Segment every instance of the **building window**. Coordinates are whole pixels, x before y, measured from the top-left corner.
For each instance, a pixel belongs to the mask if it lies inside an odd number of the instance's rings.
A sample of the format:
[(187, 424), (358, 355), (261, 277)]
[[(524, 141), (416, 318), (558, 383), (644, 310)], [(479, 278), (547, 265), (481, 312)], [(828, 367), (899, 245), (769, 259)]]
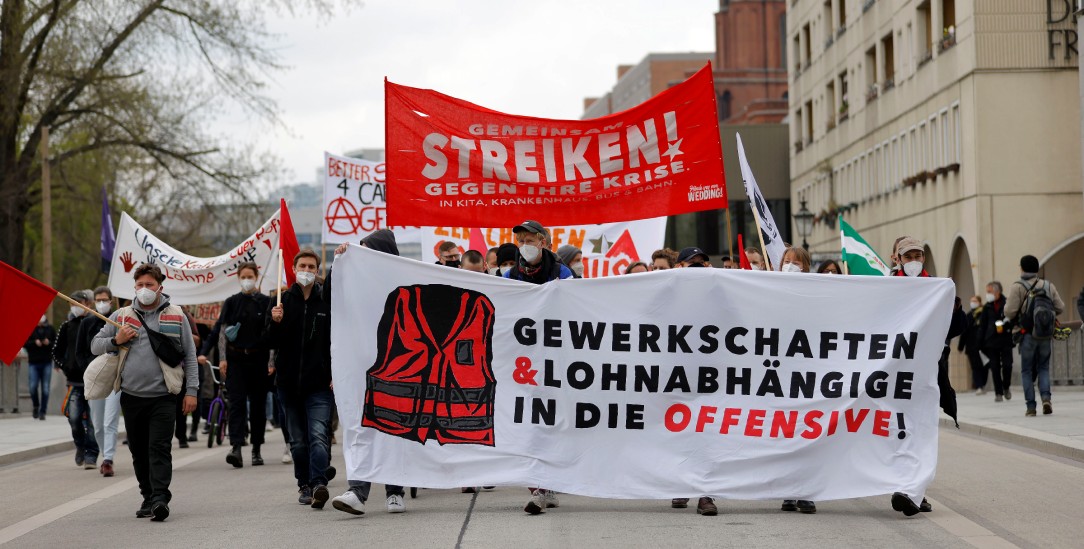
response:
[(867, 102), (871, 102), (877, 98), (879, 94), (879, 90), (877, 85), (878, 79), (877, 63), (876, 46), (870, 48), (866, 51), (865, 58), (867, 97)]
[(961, 127), (960, 108), (958, 104), (952, 107), (953, 119), (954, 141), (954, 162), (958, 164), (961, 162), (962, 153), (961, 148)]
[(838, 23), (841, 30), (846, 27), (846, 5), (848, 0), (838, 0), (838, 4), (839, 16)]
[(892, 32), (889, 32), (882, 40), (882, 48), (884, 59), (884, 83), (883, 88), (885, 92), (895, 86), (895, 64), (894, 41)]
[(936, 115), (929, 118), (929, 149), (928, 170), (933, 171), (940, 165), (940, 160), (939, 156), (940, 152), (938, 140), (937, 121)]
[(800, 74), (802, 70), (801, 44), (800, 33), (795, 35), (793, 40), (794, 48), (795, 70), (795, 74)]
[(947, 110), (943, 110), (940, 114), (941, 144), (941, 161), (939, 166), (946, 166), (952, 162), (951, 158), (953, 157), (952, 149), (954, 148), (954, 144), (950, 137), (952, 134), (949, 127), (949, 119)]
[(778, 35), (780, 43), (779, 45), (781, 57), (780, 61), (779, 68), (784, 69), (786, 68), (787, 58), (787, 50), (785, 42), (786, 30), (786, 17), (785, 13), (778, 18)]
[(727, 89), (720, 97), (719, 104), (719, 116), (721, 121), (728, 120), (732, 115), (731, 109), (732, 103), (732, 93)]
[(920, 66), (927, 61), (932, 58), (933, 32), (930, 5), (930, 1), (926, 0), (917, 6), (917, 15), (916, 20), (918, 27), (917, 34), (919, 41), (917, 45), (916, 55), (919, 60), (918, 65)]
[(837, 123), (836, 112), (837, 114), (836, 101), (835, 85), (834, 81), (830, 81), (827, 85), (826, 90), (826, 102), (825, 107), (827, 126), (828, 130), (834, 129)]
[(947, 50), (956, 44), (955, 7), (955, 0), (942, 0), (942, 24), (941, 51)]
[(834, 34), (832, 12), (832, 0), (825, 0), (822, 9), (823, 17), (822, 19), (824, 27), (824, 39), (826, 48), (834, 42)]
[(805, 102), (804, 112), (805, 116), (805, 142), (807, 145), (812, 143), (814, 135), (813, 110), (812, 100)]

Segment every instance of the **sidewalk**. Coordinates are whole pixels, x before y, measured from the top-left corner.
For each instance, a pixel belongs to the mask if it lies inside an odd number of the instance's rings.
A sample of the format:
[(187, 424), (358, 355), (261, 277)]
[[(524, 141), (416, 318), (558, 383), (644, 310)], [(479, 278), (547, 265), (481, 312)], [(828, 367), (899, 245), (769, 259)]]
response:
[[(4, 414), (0, 422), (0, 466), (26, 461), (56, 453), (75, 450), (71, 428), (66, 417), (59, 415), (48, 415), (45, 421), (34, 419), (29, 412), (18, 414)], [(123, 417), (118, 420), (118, 446), (124, 438), (124, 423)]]
[[(1026, 407), (1022, 387), (1014, 386), (1011, 391), (1013, 399), (996, 403), (992, 391), (977, 397), (973, 392), (957, 393), (959, 423), (962, 431), (1014, 444), (1045, 453), (1084, 462), (1084, 387), (1052, 387), (1052, 397), (1053, 415), (1043, 416), (1037, 391), (1038, 413), (1037, 417), (1024, 417)], [(941, 425), (945, 428), (954, 428), (952, 420), (942, 414)]]

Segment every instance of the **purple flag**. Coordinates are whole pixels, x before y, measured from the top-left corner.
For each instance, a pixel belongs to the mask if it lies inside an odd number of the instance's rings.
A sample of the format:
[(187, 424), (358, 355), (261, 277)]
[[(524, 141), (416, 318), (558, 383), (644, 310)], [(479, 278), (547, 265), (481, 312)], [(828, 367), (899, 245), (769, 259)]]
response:
[(102, 207), (101, 228), (100, 245), (101, 249), (102, 269), (103, 273), (108, 274), (113, 258), (115, 246), (115, 233), (113, 228), (107, 192), (103, 185), (102, 196)]

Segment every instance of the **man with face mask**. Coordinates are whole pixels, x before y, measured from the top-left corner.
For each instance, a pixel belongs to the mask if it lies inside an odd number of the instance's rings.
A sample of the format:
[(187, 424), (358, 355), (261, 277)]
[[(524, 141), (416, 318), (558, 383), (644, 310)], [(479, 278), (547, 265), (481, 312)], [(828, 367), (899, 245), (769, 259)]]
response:
[[(962, 307), (960, 298), (956, 297), (942, 354), (938, 362), (938, 385), (940, 393), (939, 405), (946, 414), (956, 420), (957, 412), (956, 394), (948, 377), (948, 359), (950, 352), (949, 341), (965, 332), (968, 321), (967, 316)], [(897, 239), (896, 251), (900, 268), (891, 276), (900, 277), (931, 277), (924, 267), (925, 256), (922, 242), (910, 236), (905, 236)], [(909, 516), (922, 512), (930, 512), (933, 508), (924, 497), (918, 506), (912, 499), (902, 492), (895, 492), (891, 499), (893, 509)]]
[(678, 267), (684, 268), (699, 267), (712, 267), (707, 254), (697, 247), (688, 247), (681, 250), (678, 256), (677, 263)]
[[(113, 391), (107, 398), (88, 401), (94, 437), (101, 451), (102, 462), (99, 471), (104, 477), (114, 477), (113, 463), (120, 410), (120, 392)], [(80, 365), (84, 371), (95, 357), (91, 349), (92, 341), (106, 323), (96, 316), (87, 314), (80, 324), (77, 346), (77, 354)], [(113, 312), (113, 296), (109, 287), (101, 286), (94, 289), (94, 308), (100, 314), (107, 317)]]
[(490, 273), (499, 276), (503, 276), (515, 266), (518, 253), (518, 247), (512, 243), (507, 243), (500, 245), (497, 249), (495, 263), (495, 267), (491, 267)]
[(435, 263), (454, 268), (459, 268), (461, 263), (461, 255), (457, 245), (451, 241), (443, 241), (438, 248), (438, 261)]
[(332, 389), (330, 345), (331, 304), (323, 298), (323, 286), (315, 282), (321, 259), (312, 249), (303, 249), (292, 259), (297, 281), (281, 295), (281, 304), (270, 307), (264, 334), (266, 341), (276, 352), (275, 362), (277, 391), (284, 410), (291, 441), (291, 451), (299, 496), (297, 503), (321, 510), (330, 497), (327, 487), (330, 457), (331, 417), (334, 400)]
[(528, 220), (514, 227), (513, 232), (517, 243), (518, 251), (514, 266), (502, 275), (506, 278), (540, 284), (555, 280), (573, 278), (573, 273), (568, 267), (561, 263), (558, 257), (550, 249), (550, 243), (548, 233), (538, 221)]
[(247, 419), (251, 447), (251, 464), (258, 467), (264, 463), (261, 453), (266, 424), (266, 400), (269, 387), (269, 352), (263, 337), (266, 313), (270, 306), (270, 298), (257, 289), (259, 271), (256, 263), (246, 262), (238, 265), (237, 274), (240, 291), (224, 300), (220, 315), (203, 345), (197, 360), (202, 364), (207, 363), (207, 357), (217, 345), (219, 352), (219, 372), (225, 379), (229, 402), (229, 433), (231, 449), (225, 460), (235, 468), (243, 467), (242, 447)]
[[(80, 361), (78, 346), (80, 327), (86, 318), (92, 316), (82, 307), (72, 305), (67, 321), (60, 328), (53, 351), (54, 362), (65, 374), (70, 391), (66, 408), (72, 435), (76, 447), (75, 464), (86, 469), (97, 469), (97, 460), (99, 453), (99, 448), (93, 433), (93, 424), (88, 412), (88, 405), (83, 392), (83, 374), (90, 361)], [(89, 289), (74, 292), (71, 297), (89, 308), (94, 308), (93, 295)]]
[(31, 394), (33, 419), (45, 420), (50, 391), (51, 377), (53, 366), (51, 350), (57, 339), (57, 332), (49, 322), (46, 316), (42, 315), (38, 325), (34, 329), (24, 346), (27, 352), (29, 368), (29, 389)]
[[(191, 413), (196, 407), (199, 384), (195, 345), (188, 320), (181, 308), (171, 304), (162, 286), (166, 276), (156, 264), (142, 264), (134, 269), (135, 299), (131, 306), (122, 308), (112, 314), (110, 319), (124, 326), (120, 328), (107, 323), (92, 340), (91, 349), (94, 354), (117, 353), (123, 345), (129, 349), (124, 363), (120, 381), (122, 411), (135, 473), (143, 500), (135, 516), (163, 522), (170, 514), (169, 504), (172, 495), (169, 489), (172, 478), (172, 440), (176, 428), (178, 395), (183, 395), (182, 414)], [(160, 334), (159, 347), (167, 344), (181, 351), (180, 365), (166, 364), (152, 345), (151, 330)]]
[(990, 359), (988, 367), (993, 379), (995, 391), (995, 403), (1013, 398), (1010, 389), (1013, 366), (1013, 348), (1011, 331), (1005, 326), (1006, 320), (1005, 315), (1006, 297), (1002, 295), (1002, 284), (997, 281), (991, 281), (986, 287), (985, 304), (982, 308), (980, 335), (980, 350)]

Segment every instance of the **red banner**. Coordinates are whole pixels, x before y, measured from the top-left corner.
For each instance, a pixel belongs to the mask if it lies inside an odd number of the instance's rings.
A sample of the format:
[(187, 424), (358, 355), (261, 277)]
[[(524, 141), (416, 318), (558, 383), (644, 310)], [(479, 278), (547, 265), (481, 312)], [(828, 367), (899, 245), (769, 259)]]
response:
[(393, 225), (507, 227), (533, 218), (547, 225), (599, 223), (639, 219), (728, 207), (712, 74), (710, 64), (684, 82), (629, 110), (592, 120), (556, 120), (504, 114), (430, 90), (401, 86), (386, 81), (387, 223)]

